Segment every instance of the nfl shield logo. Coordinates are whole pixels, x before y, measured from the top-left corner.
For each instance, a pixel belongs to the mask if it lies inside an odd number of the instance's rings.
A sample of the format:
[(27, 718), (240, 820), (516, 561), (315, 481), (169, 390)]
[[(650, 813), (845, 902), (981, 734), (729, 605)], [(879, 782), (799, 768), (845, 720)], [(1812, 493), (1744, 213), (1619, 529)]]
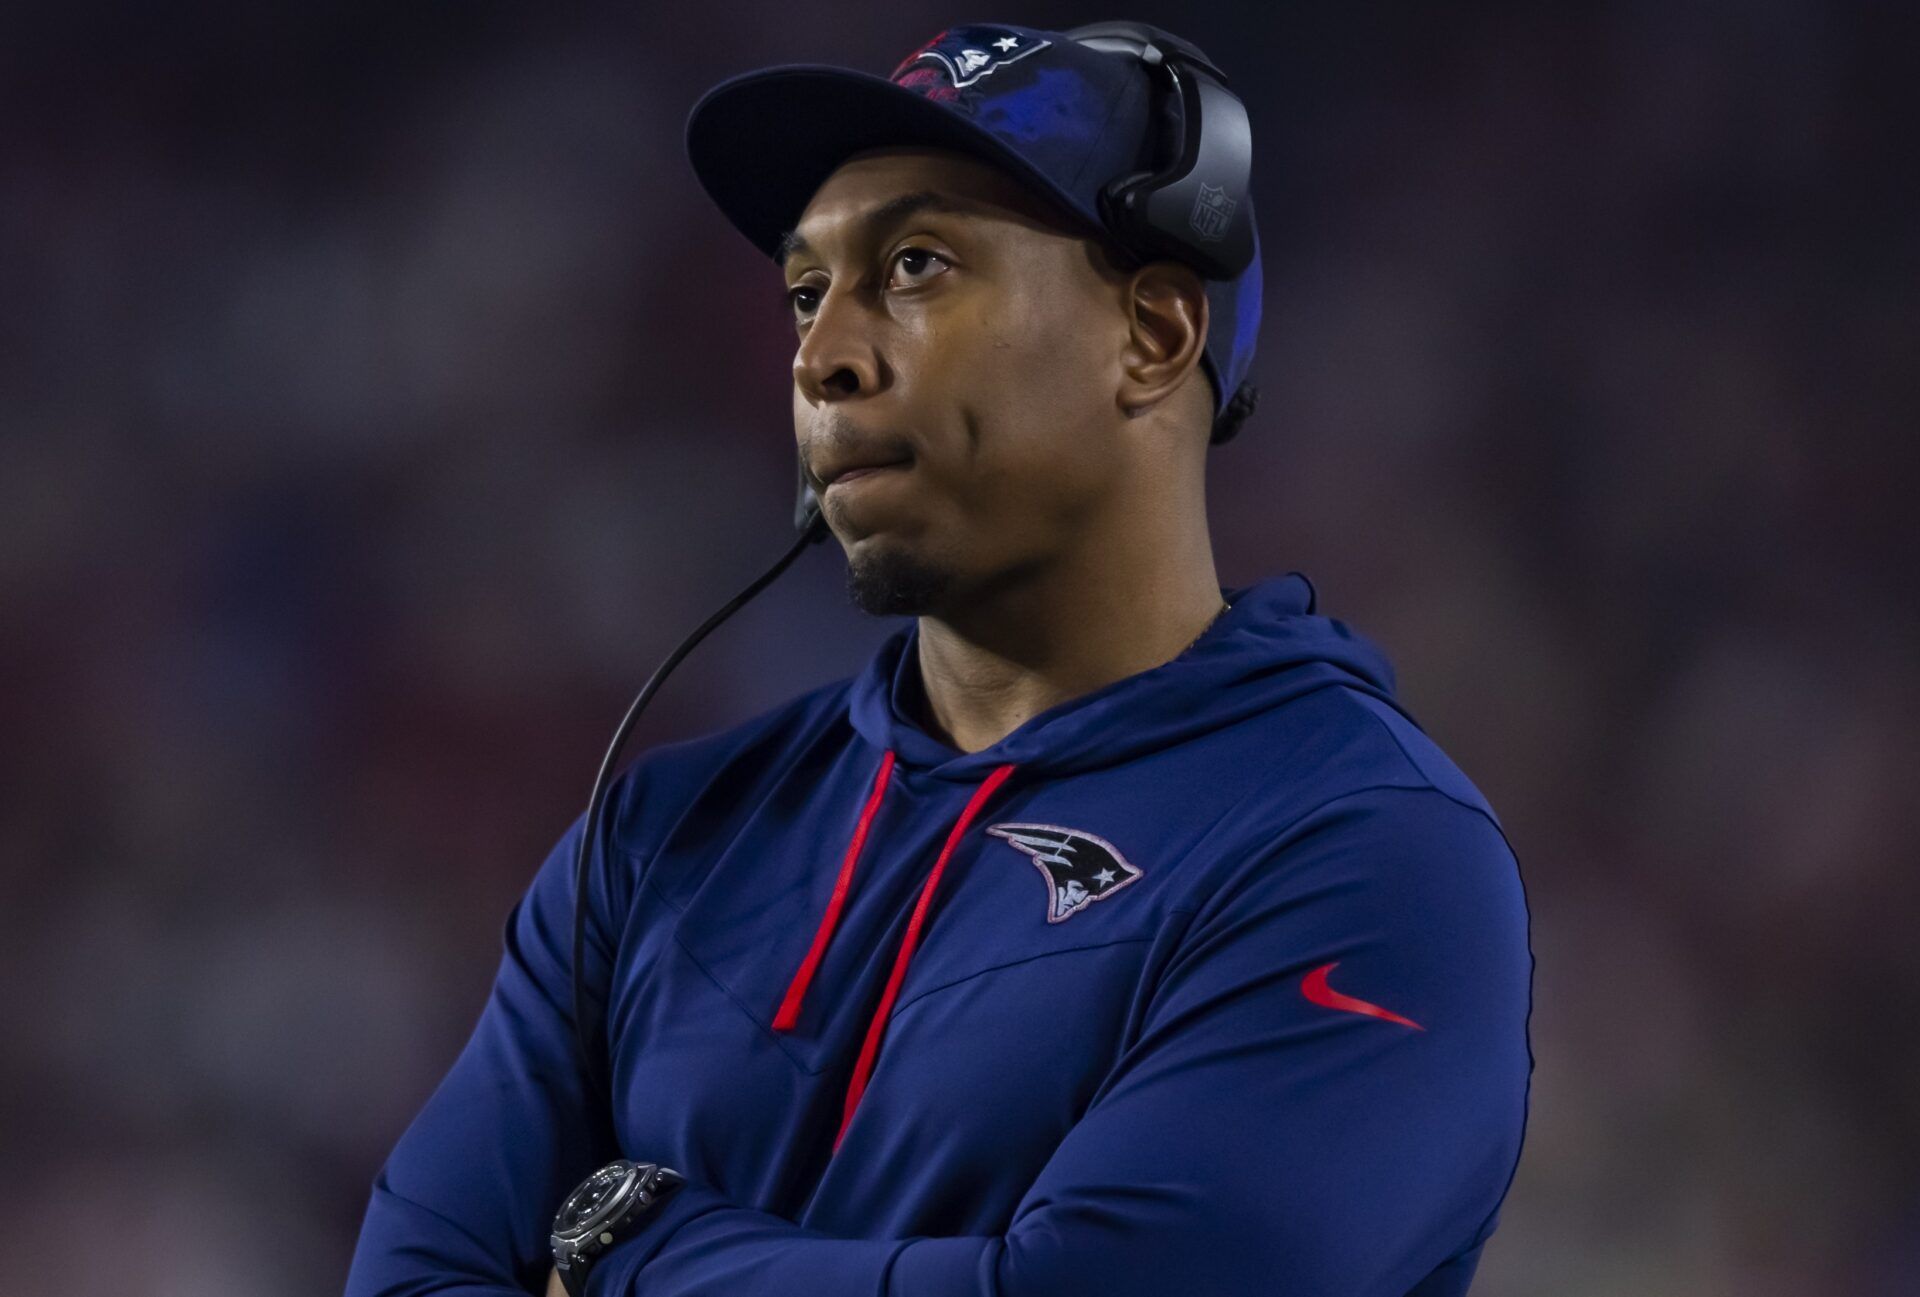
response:
[(1203, 241), (1216, 241), (1223, 237), (1237, 202), (1227, 196), (1223, 187), (1201, 184), (1189, 223)]

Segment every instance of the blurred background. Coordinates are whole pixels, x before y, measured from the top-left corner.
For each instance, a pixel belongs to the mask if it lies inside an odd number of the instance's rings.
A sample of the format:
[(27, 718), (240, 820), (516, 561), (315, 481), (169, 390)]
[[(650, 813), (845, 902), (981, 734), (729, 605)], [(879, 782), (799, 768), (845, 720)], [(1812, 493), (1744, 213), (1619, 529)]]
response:
[[(0, 1049), (0, 1293), (319, 1296), (340, 1290), (373, 1173), (472, 1028), (497, 963), (505, 914), (584, 801), (606, 739), (631, 694), (673, 645), (790, 543), (792, 339), (777, 272), (709, 207), (681, 153), (687, 109), (724, 75), (776, 62), (826, 61), (882, 72), (947, 24), (1002, 19), (1051, 28), (1118, 16), (1161, 23), (1219, 57), (1252, 110), (1268, 296), (1254, 420), (1213, 458), (1212, 514), (1223, 581), (1307, 572), (1322, 604), (1390, 652), (1409, 708), (1497, 807), (1522, 861), (1538, 962), (1531, 1128), (1476, 1295), (1920, 1293), (1920, 905), (1914, 507), (1920, 344), (1908, 72), (1920, 27), (1909, 4), (1662, 0), (1604, 5), (1038, 3), (977, 13), (914, 1), (572, 8), (329, 2), (9, 9), (0, 33), (0, 964), (9, 992)], [(717, 730), (860, 666), (897, 623), (854, 611), (836, 546), (818, 548), (686, 661), (641, 722), (636, 747)]]

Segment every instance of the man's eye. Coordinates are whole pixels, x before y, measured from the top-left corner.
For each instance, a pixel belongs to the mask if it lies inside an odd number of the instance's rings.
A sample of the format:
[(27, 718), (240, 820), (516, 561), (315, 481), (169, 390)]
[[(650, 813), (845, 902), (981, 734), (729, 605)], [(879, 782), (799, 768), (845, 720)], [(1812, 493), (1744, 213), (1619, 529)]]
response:
[[(893, 265), (906, 267), (909, 259), (920, 259), (923, 269), (927, 260), (937, 261), (943, 266), (949, 264), (940, 255), (919, 247), (906, 247), (895, 254)], [(915, 275), (920, 272), (908, 267), (908, 274)]]
[(817, 308), (817, 296), (820, 290), (816, 287), (807, 285), (800, 285), (787, 290), (786, 298), (790, 308), (799, 316), (803, 318)]
[[(917, 247), (908, 247), (900, 250), (893, 258), (893, 265), (901, 267), (912, 280), (907, 286), (924, 282), (929, 263), (936, 262), (943, 267), (951, 265), (939, 254)], [(821, 289), (813, 285), (798, 285), (787, 290), (785, 295), (787, 303), (797, 319), (805, 320), (818, 309)]]

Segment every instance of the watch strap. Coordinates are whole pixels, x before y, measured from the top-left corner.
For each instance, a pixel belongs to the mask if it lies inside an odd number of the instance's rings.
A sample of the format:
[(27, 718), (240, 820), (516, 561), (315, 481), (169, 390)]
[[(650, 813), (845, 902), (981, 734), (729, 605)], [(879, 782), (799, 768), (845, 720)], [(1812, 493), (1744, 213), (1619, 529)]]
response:
[(556, 1270), (569, 1297), (585, 1297), (587, 1276), (593, 1257), (581, 1255), (573, 1258), (571, 1264), (556, 1266)]

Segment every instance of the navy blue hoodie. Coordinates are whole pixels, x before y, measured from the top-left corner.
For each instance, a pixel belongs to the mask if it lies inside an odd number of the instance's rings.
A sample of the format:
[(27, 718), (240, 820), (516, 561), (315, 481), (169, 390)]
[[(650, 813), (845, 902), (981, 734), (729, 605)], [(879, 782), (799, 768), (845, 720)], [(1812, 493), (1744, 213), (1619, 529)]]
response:
[(1448, 1297), (1465, 1292), (1518, 1161), (1531, 1074), (1529, 921), (1515, 858), (1488, 803), (1395, 700), (1391, 665), (1342, 621), (1315, 614), (1312, 586), (1295, 573), (1224, 593), (1233, 606), (1176, 659), (1043, 711), (990, 748), (966, 755), (922, 729), (916, 621), (890, 636), (861, 674), (817, 689), (722, 733), (649, 749), (614, 785), (606, 827), (590, 856), (587, 974), (611, 1038), (614, 1109), (594, 1103), (573, 1051), (569, 957), (575, 822), (506, 919), (504, 960), (471, 1040), (376, 1177), (347, 1288), (349, 1296), (541, 1292), (553, 1211), (578, 1180), (617, 1155), (675, 1167), (689, 1182), (594, 1267), (590, 1294), (659, 1297), (1160, 1297), (1171, 1283), (1185, 1293)]

